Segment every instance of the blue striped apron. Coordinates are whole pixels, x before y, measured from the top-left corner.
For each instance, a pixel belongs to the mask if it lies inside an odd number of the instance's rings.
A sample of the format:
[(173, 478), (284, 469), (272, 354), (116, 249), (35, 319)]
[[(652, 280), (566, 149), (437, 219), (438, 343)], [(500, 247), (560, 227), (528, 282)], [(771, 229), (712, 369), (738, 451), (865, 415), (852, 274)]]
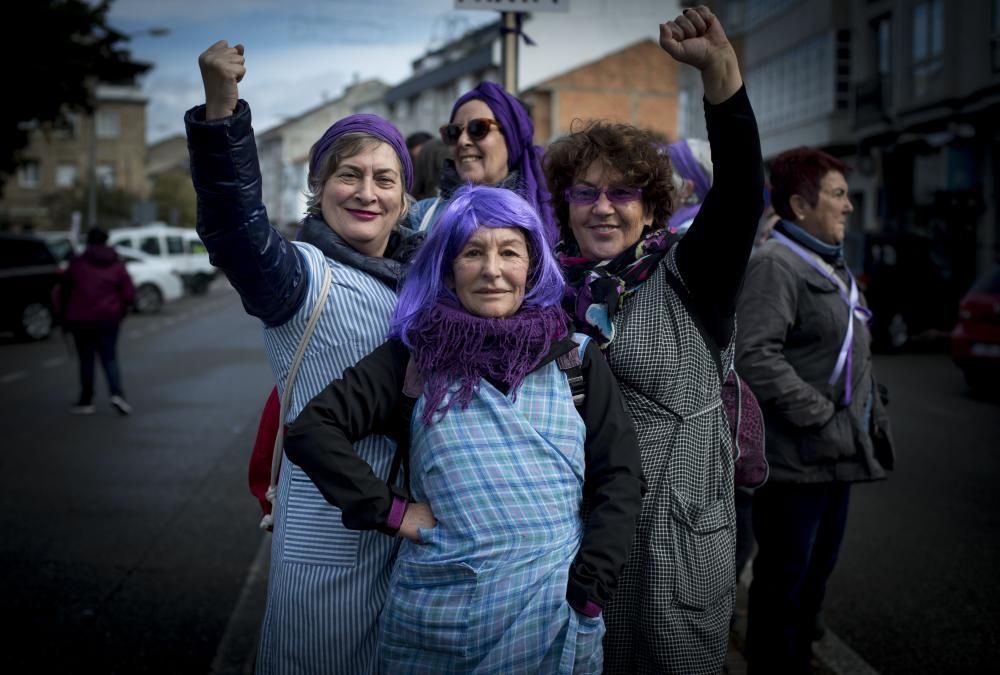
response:
[(585, 425), (574, 407), (565, 375), (554, 361), (527, 376), (513, 401), (484, 380), (468, 409), (452, 408), (443, 420), (427, 427), (420, 419), (425, 400), (419, 398), (412, 417), (411, 488), (414, 500), (429, 504), (437, 520), (436, 528), (421, 530), (421, 544), (406, 541), (401, 547), (382, 618), (380, 663), (384, 673), (601, 673), (603, 620), (582, 617), (567, 604), (566, 591), (569, 569), (579, 547), (583, 529), (580, 512), (584, 466)]

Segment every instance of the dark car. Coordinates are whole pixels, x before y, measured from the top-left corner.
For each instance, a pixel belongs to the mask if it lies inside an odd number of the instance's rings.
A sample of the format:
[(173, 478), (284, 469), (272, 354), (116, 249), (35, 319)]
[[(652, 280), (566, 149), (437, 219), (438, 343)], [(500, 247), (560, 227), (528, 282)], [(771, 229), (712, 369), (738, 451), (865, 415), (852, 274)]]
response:
[(987, 393), (991, 384), (995, 389), (1000, 370), (1000, 267), (996, 267), (978, 280), (960, 302), (958, 322), (951, 335), (951, 346), (953, 359), (962, 370), (969, 388), (978, 394)]
[(53, 329), (52, 290), (59, 278), (59, 267), (49, 248), (43, 240), (31, 236), (0, 233), (0, 330), (14, 332), (19, 338), (27, 340), (43, 340), (49, 337)]

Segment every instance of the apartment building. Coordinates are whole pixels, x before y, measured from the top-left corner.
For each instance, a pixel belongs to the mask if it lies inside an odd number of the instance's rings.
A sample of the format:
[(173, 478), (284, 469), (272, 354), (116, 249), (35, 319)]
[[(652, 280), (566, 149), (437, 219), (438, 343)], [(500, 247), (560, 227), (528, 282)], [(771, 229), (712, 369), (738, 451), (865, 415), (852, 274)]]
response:
[[(70, 222), (57, 222), (55, 216), (59, 211), (52, 206), (70, 191), (84, 189), (88, 184), (91, 170), (102, 187), (121, 189), (142, 200), (148, 193), (145, 170), (146, 150), (146, 101), (138, 86), (102, 85), (97, 86), (95, 108), (92, 115), (72, 114), (67, 129), (49, 129), (38, 127), (32, 130), (29, 143), (23, 154), (27, 159), (5, 184), (0, 203), (0, 229), (20, 231), (70, 228)], [(82, 215), (85, 227), (88, 214), (84, 211)], [(124, 223), (100, 223), (107, 227)]]

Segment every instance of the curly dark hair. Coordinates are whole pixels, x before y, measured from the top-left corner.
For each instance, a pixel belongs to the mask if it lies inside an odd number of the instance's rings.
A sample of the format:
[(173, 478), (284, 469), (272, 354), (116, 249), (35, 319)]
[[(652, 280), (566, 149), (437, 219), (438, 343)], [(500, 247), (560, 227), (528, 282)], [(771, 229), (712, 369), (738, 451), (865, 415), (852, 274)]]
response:
[(651, 214), (654, 228), (664, 227), (673, 210), (672, 196), (672, 171), (668, 155), (660, 150), (658, 140), (648, 131), (626, 124), (598, 121), (589, 122), (577, 129), (578, 121), (574, 121), (570, 134), (554, 141), (546, 150), (544, 158), (544, 172), (563, 239), (570, 242), (573, 238), (569, 225), (569, 206), (564, 193), (596, 161), (621, 174), (623, 184), (642, 188), (642, 201), (645, 212)]

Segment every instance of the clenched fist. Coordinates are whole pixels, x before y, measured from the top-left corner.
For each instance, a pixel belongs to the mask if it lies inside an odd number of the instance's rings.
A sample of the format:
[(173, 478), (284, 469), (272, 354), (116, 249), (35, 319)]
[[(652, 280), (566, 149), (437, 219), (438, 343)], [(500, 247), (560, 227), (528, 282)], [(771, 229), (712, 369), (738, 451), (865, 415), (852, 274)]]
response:
[(205, 91), (206, 103), (206, 119), (210, 120), (232, 115), (235, 110), (239, 96), (238, 91), (238, 84), (243, 78), (246, 72), (243, 44), (238, 44), (230, 48), (226, 40), (220, 40), (214, 44), (201, 54), (198, 59)]

